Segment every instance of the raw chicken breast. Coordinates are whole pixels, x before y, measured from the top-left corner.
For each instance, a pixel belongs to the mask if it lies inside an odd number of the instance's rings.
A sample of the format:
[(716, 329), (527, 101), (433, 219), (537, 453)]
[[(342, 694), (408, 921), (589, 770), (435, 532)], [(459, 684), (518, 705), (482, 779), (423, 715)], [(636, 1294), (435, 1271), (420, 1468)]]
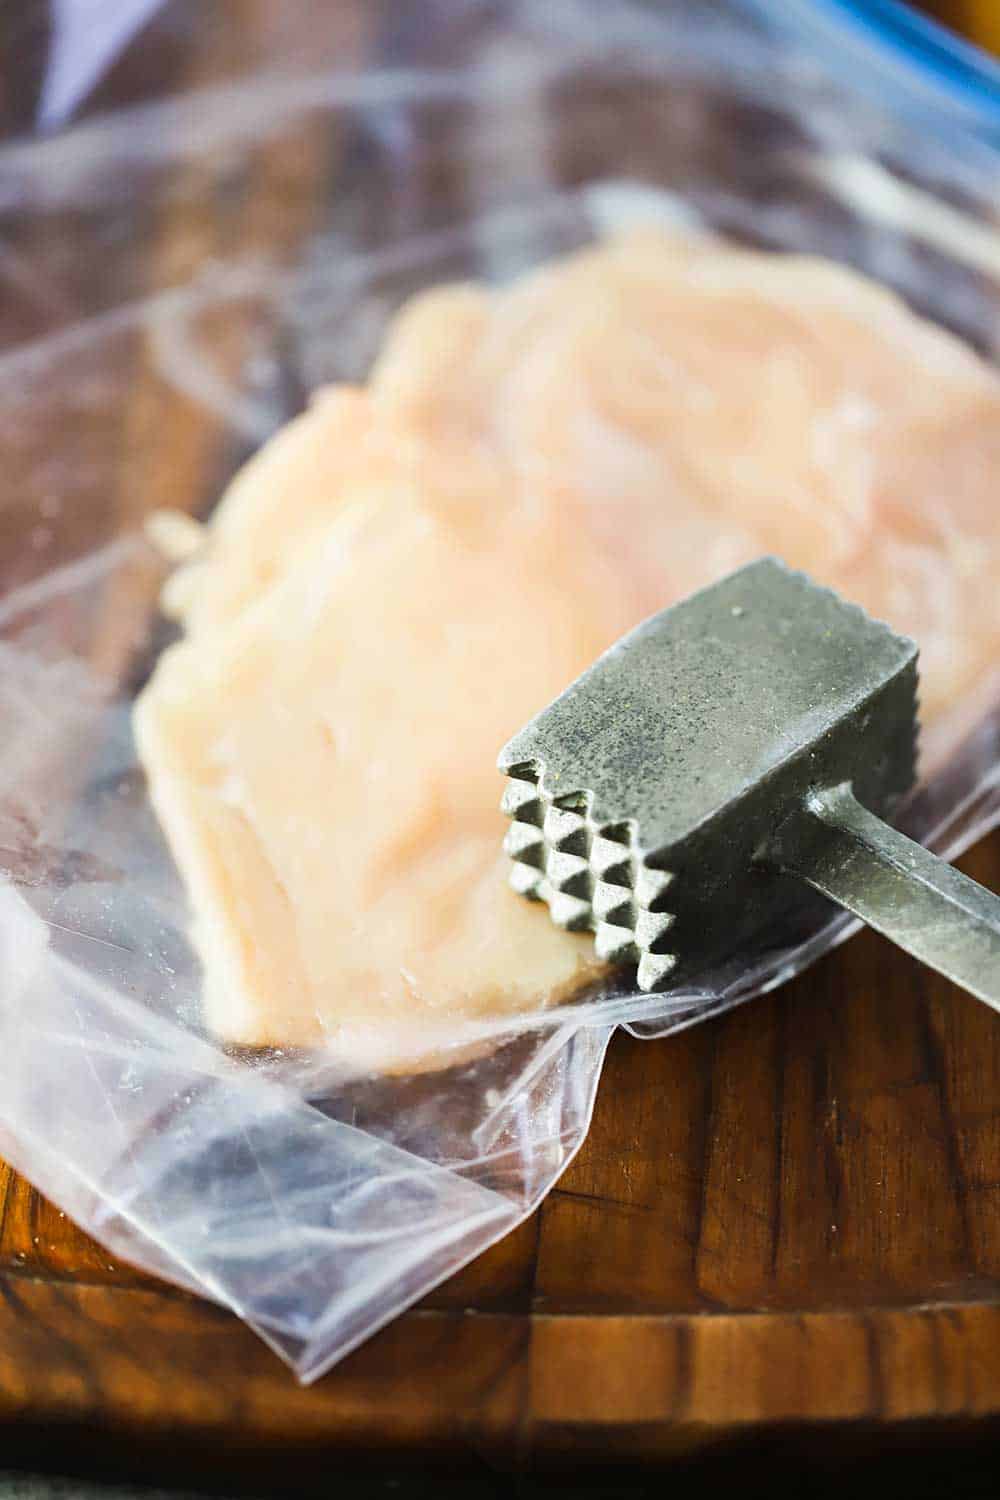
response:
[(184, 623), (185, 639), (165, 652), (135, 711), (136, 734), (154, 802), (190, 893), (210, 1026), (230, 1041), (296, 1045), (324, 1040), (349, 1068), (404, 1068), (461, 1036), (465, 1022), (537, 1008), (599, 976), (589, 937), (566, 934), (506, 887), (495, 756), (501, 744), (623, 632), (654, 611), (762, 552), (776, 552), (920, 640), (929, 753), (940, 756), (959, 728), (954, 711), (992, 692), (1000, 639), (1000, 379), (967, 349), (855, 274), (815, 259), (769, 255), (650, 232), (571, 256), (499, 292), (462, 286), (430, 291), (401, 312), (367, 389), (327, 389), (242, 471), (219, 506), (199, 555), (168, 582), (164, 605)]

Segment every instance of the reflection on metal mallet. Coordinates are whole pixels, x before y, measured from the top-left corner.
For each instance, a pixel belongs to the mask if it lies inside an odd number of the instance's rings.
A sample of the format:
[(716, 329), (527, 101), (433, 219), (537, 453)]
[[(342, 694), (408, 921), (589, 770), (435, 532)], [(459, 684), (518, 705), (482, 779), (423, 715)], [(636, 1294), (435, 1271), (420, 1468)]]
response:
[(915, 780), (917, 646), (775, 559), (766, 557), (654, 617), (623, 638), (507, 744), (498, 763), (508, 778), (502, 806), (513, 820), (504, 845), (514, 861), (510, 883), (523, 895), (547, 902), (553, 921), (566, 928), (594, 930), (596, 952), (610, 962), (637, 963), (640, 990), (664, 989), (774, 932), (802, 906), (802, 881), (844, 906), (909, 952), (992, 1005), (1000, 1007), (1000, 899), (887, 824)]

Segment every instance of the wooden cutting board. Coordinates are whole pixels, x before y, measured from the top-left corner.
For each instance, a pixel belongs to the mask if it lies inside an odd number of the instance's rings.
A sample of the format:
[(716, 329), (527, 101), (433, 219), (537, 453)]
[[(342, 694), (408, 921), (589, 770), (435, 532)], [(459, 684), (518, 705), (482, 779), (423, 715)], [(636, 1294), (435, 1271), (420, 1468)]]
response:
[[(555, 1191), (531, 1220), (306, 1391), (235, 1318), (113, 1261), (26, 1183), (0, 1164), (0, 1452), (32, 1439), (103, 1462), (129, 1452), (168, 1468), (228, 1476), (285, 1472), (289, 1462), (423, 1461), (507, 1467), (576, 1461), (654, 1462), (804, 1425), (833, 1451), (853, 1432), (898, 1433), (941, 1422), (969, 1431), (1000, 1418), (1000, 1018), (866, 932), (782, 991), (665, 1043), (613, 1042), (589, 1139)], [(198, 194), (173, 191), (152, 206), (136, 231), (135, 295), (150, 295), (231, 246), (290, 256), (314, 221), (338, 147), (326, 134), (305, 130), (295, 144), (261, 150), (251, 179), (203, 216), (189, 207)], [(199, 410), (175, 393), (170, 399), (140, 363), (121, 429), (120, 519), (185, 494), (212, 495), (221, 461)], [(191, 5), (168, 6), (152, 82), (142, 48), (113, 73), (96, 102), (104, 107), (155, 92), (193, 90), (266, 49), (276, 7), (259, 0), (231, 0), (209, 26)], [(14, 242), (34, 296), (3, 312), (8, 337), (38, 337), (57, 316), (43, 297), (52, 234)], [(375, 9), (346, 3), (328, 8), (336, 23), (320, 63), (360, 56)], [(113, 600), (100, 650), (113, 658), (119, 622), (148, 607), (149, 579)], [(1000, 833), (960, 862), (968, 874), (1000, 890)], [(282, 23), (321, 52), (306, 6), (289, 6)], [(956, 19), (995, 25), (992, 3), (954, 7)], [(6, 520), (2, 539), (12, 578), (16, 523)], [(81, 531), (62, 539), (71, 555)]]
[[(0, 1175), (0, 1419), (65, 1426), (65, 1444), (131, 1444), (203, 1465), (206, 1451), (226, 1470), (242, 1459), (382, 1457), (403, 1465), (430, 1451), (455, 1463), (487, 1458), (500, 1465), (593, 1457), (651, 1461), (792, 1423), (904, 1427), (915, 1420), (967, 1422), (1000, 1417), (1000, 1024), (992, 1013), (866, 932), (782, 991), (670, 1041), (643, 1044), (621, 1035), (612, 1045), (589, 1140), (559, 1185), (531, 1220), (306, 1391), (234, 1317), (117, 1265), (18, 1177)], [(961, 862), (968, 874), (1000, 888), (1000, 834)]]

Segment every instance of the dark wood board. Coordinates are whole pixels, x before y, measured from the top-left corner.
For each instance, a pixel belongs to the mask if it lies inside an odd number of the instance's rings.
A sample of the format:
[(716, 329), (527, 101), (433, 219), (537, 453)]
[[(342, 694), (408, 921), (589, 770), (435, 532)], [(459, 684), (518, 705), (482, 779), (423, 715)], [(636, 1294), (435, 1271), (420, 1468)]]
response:
[[(779, 992), (669, 1041), (644, 1044), (621, 1035), (612, 1043), (589, 1140), (534, 1218), (307, 1390), (234, 1317), (113, 1261), (24, 1181), (0, 1163), (0, 1434), (34, 1433), (93, 1453), (133, 1451), (223, 1474), (297, 1461), (486, 1464), (502, 1470), (575, 1463), (658, 1464), (746, 1438), (810, 1427), (832, 1448), (852, 1432), (989, 1431), (1000, 1422), (1000, 1022), (982, 1006), (866, 932)], [(150, 295), (233, 243), (293, 257), (336, 162), (340, 143), (320, 134), (262, 151), (253, 178), (202, 218), (177, 182), (135, 223), (134, 295)], [(122, 435), (117, 514), (121, 519), (187, 492), (208, 495), (231, 457), (191, 403), (164, 391), (138, 351), (131, 408), (118, 416)], [(152, 78), (123, 66), (106, 81), (92, 107), (196, 88), (225, 76), (240, 37), (251, 52), (267, 45), (264, 4), (230, 0), (216, 25), (201, 26), (197, 7), (180, 5)], [(147, 611), (153, 580), (142, 574), (111, 602), (94, 650), (113, 660), (121, 621)], [(44, 335), (52, 306), (44, 298), (0, 311), (7, 342)], [(364, 49), (366, 8), (338, 4), (335, 55), (343, 63)], [(1000, 831), (961, 860), (962, 869), (1000, 890)], [(951, 18), (996, 42), (993, 0), (952, 6)], [(15, 246), (43, 282), (49, 245)], [(309, 6), (291, 5), (287, 21), (311, 45)], [(4, 96), (14, 126), (25, 88), (12, 83)], [(0, 523), (6, 556), (16, 536), (16, 509)], [(16, 50), (7, 49), (0, 70), (16, 75)], [(45, 29), (40, 6), (32, 45)]]

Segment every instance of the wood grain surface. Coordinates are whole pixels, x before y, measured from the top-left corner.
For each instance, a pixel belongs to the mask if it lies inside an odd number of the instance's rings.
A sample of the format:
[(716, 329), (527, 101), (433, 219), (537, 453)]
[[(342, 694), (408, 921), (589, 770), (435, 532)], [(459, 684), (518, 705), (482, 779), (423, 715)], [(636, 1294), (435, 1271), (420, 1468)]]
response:
[[(588, 1142), (539, 1213), (306, 1391), (235, 1318), (114, 1261), (26, 1183), (0, 1163), (0, 1422), (3, 1434), (32, 1431), (100, 1452), (109, 1444), (228, 1471), (273, 1461), (420, 1457), (502, 1468), (589, 1461), (654, 1464), (741, 1438), (808, 1425), (834, 1445), (846, 1431), (889, 1432), (950, 1423), (963, 1433), (1000, 1423), (1000, 1021), (981, 1005), (866, 932), (779, 992), (667, 1042), (613, 1041)], [(200, 210), (196, 182), (169, 180), (134, 223), (133, 296), (152, 296), (234, 245), (293, 260), (346, 143), (308, 128), (289, 145), (263, 146), (250, 178)], [(202, 409), (164, 383), (140, 344), (129, 407), (118, 415), (121, 462), (113, 509), (117, 523), (184, 493), (208, 496), (239, 455)], [(87, 108), (202, 87), (265, 50), (276, 7), (261, 0), (230, 0), (203, 26), (197, 6), (174, 5), (152, 76), (121, 66)], [(0, 311), (6, 342), (43, 336), (61, 317), (51, 300), (54, 220), (44, 240), (10, 240), (25, 274), (25, 299)], [(336, 23), (317, 41), (309, 5), (293, 4), (283, 14), (304, 52), (344, 65), (362, 54), (375, 7), (329, 6)], [(148, 614), (156, 578), (140, 568), (104, 609), (93, 650), (106, 669), (129, 654)], [(1000, 890), (1000, 832), (959, 862), (978, 881)], [(992, 0), (950, 8), (987, 43), (998, 41)], [(260, 330), (251, 312), (226, 345), (235, 370)], [(4, 515), (0, 543), (13, 558), (17, 509)], [(23, 88), (3, 94), (15, 125)], [(29, 27), (32, 39), (45, 32), (41, 6)]]

